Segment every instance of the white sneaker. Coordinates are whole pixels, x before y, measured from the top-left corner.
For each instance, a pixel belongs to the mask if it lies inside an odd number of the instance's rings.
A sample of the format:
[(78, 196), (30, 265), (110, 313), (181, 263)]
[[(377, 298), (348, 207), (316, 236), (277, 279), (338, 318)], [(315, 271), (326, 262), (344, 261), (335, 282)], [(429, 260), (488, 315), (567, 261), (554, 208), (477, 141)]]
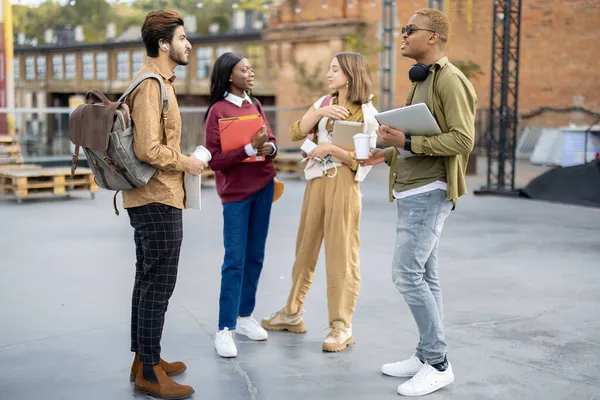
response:
[(249, 317), (238, 317), (237, 322), (236, 333), (243, 335), (247, 337), (252, 340), (259, 341), (263, 341), (268, 338), (268, 334), (266, 330), (262, 328), (258, 321), (251, 316)]
[(227, 328), (217, 332), (215, 339), (215, 348), (219, 356), (226, 358), (230, 358), (237, 357), (237, 349), (235, 344), (233, 340), (233, 332)]
[(407, 377), (411, 378), (416, 375), (419, 371), (424, 365), (416, 355), (414, 355), (406, 360), (393, 363), (384, 364), (381, 368), (381, 372), (386, 375), (394, 377)]
[(447, 370), (443, 372), (440, 372), (430, 365), (426, 363), (414, 377), (406, 382), (398, 386), (398, 394), (405, 396), (423, 396), (436, 391), (448, 385), (454, 381), (454, 376), (450, 363), (448, 366)]

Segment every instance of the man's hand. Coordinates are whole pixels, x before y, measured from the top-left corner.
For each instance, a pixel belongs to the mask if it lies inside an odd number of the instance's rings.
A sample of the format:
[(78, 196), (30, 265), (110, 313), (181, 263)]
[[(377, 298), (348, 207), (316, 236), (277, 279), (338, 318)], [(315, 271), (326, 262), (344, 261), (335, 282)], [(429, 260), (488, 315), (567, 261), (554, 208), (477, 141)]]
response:
[(201, 175), (204, 169), (207, 165), (207, 163), (199, 159), (192, 155), (190, 158), (191, 161), (189, 166), (187, 170), (185, 171), (193, 175)]
[(334, 152), (335, 151), (334, 146), (328, 143), (324, 143), (319, 145), (315, 148), (309, 153), (309, 157), (314, 158), (323, 159)]
[(251, 141), (251, 144), (253, 148), (258, 150), (261, 149), (268, 139), (268, 136), (266, 126), (263, 126), (253, 137)]
[(270, 142), (267, 142), (263, 144), (261, 148), (258, 149), (258, 153), (257, 156), (266, 156), (271, 155), (272, 152), (273, 154), (274, 149)]
[(385, 150), (379, 149), (375, 148), (377, 149), (372, 149), (369, 153), (369, 159), (365, 160), (357, 160), (357, 163), (361, 166), (371, 166), (380, 164), (384, 162), (385, 162), (385, 158), (386, 154)]
[(387, 146), (392, 146), (400, 148), (404, 148), (405, 140), (406, 136), (403, 131), (393, 129), (385, 125), (381, 125), (377, 130), (377, 134), (379, 138), (379, 142)]

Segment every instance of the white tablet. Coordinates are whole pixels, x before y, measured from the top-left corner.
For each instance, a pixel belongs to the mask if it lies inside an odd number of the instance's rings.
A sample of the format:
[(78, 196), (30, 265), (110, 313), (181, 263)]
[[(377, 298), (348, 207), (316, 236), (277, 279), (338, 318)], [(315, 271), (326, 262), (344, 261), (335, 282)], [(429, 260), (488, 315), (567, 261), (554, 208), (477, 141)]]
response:
[(400, 130), (409, 135), (428, 136), (438, 135), (442, 133), (437, 123), (428, 108), (424, 103), (419, 103), (383, 112), (375, 115), (376, 120), (382, 125), (386, 125), (394, 129)]

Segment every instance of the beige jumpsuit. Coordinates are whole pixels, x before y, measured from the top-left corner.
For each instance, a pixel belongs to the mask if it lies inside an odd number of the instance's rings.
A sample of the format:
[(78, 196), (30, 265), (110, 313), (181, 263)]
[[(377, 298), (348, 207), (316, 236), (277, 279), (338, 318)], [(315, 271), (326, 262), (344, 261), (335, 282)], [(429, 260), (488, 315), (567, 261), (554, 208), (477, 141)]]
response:
[[(309, 180), (305, 191), (296, 245), (296, 257), (292, 273), (292, 286), (285, 310), (286, 315), (294, 315), (301, 311), (313, 279), (317, 261), (323, 239), (325, 244), (328, 308), (330, 327), (337, 321), (342, 322), (346, 328), (350, 327), (360, 287), (360, 263), (359, 259), (360, 239), (359, 235), (361, 208), (361, 196), (358, 182), (354, 179), (357, 166), (354, 160), (352, 166), (338, 164), (337, 175), (332, 178), (324, 176)], [(323, 120), (316, 126), (319, 143), (327, 142), (327, 131), (332, 128)], [(364, 122), (360, 105), (352, 105), (347, 121)], [(302, 140), (307, 137), (299, 132), (299, 121), (292, 126), (290, 133), (292, 140)], [(334, 170), (330, 168), (329, 173), (333, 175)], [(336, 104), (335, 97), (332, 104)]]

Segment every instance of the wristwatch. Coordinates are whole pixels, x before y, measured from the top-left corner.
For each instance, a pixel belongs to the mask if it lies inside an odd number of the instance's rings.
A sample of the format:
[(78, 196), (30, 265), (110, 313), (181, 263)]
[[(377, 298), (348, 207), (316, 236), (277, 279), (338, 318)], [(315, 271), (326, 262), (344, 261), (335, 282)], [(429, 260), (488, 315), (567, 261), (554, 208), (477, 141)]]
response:
[(412, 152), (411, 146), (412, 140), (411, 142), (411, 137), (407, 135), (405, 138), (404, 150)]

